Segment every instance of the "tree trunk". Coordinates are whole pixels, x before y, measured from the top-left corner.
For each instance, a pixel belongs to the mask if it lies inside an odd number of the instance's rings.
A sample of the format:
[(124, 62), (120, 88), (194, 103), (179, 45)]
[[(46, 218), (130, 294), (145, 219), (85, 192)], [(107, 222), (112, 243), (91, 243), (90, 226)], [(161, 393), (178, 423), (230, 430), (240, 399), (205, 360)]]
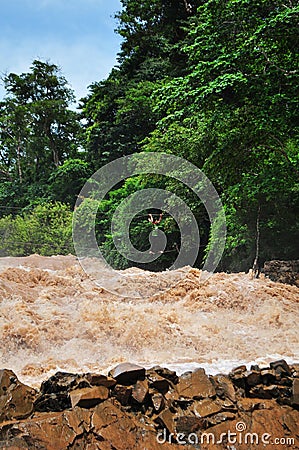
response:
[(17, 150), (17, 163), (19, 179), (20, 183), (24, 182), (23, 181), (22, 171), (21, 164), (20, 156), (21, 146), (20, 138), (18, 139)]

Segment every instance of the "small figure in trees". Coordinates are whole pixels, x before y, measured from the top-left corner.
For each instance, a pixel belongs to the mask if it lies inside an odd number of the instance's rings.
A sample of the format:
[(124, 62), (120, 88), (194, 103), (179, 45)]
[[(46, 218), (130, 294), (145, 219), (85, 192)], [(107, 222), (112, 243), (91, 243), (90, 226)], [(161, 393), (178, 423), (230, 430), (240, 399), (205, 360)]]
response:
[(153, 215), (151, 214), (148, 215), (148, 221), (152, 223), (154, 225), (158, 225), (161, 221), (163, 217), (163, 213), (160, 214), (158, 219), (154, 219)]
[(153, 251), (150, 250), (149, 254), (159, 253), (163, 253), (163, 251), (159, 250), (159, 239), (157, 239), (159, 234), (159, 230), (158, 226), (161, 222), (163, 217), (163, 213), (160, 213), (159, 218), (153, 218), (155, 217), (151, 214), (148, 215), (148, 220), (154, 227), (152, 234), (153, 237), (155, 238), (152, 245)]

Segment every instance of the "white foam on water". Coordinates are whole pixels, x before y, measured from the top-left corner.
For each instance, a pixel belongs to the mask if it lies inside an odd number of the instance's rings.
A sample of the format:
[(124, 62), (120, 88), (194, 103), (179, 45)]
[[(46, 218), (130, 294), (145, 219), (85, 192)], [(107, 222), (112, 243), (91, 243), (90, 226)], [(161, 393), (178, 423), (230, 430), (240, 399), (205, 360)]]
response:
[(214, 274), (206, 283), (201, 283), (199, 270), (189, 268), (179, 271), (180, 282), (164, 292), (156, 292), (157, 285), (166, 287), (174, 281), (177, 274), (169, 272), (147, 276), (139, 269), (132, 268), (128, 271), (129, 277), (123, 283), (130, 283), (130, 291), (151, 292), (153, 296), (143, 299), (130, 299), (110, 293), (98, 286), (84, 274), (76, 258), (71, 256), (46, 258), (34, 255), (26, 258), (0, 258), (0, 367), (12, 369), (22, 381), (35, 386), (57, 371), (83, 372), (92, 371), (105, 373), (120, 362), (130, 361), (148, 367), (158, 365), (175, 370), (180, 374), (198, 367), (204, 368), (208, 374), (227, 373), (237, 365), (246, 364), (249, 369), (252, 364), (266, 366), (271, 361), (284, 358), (289, 363), (299, 361), (298, 346), (298, 322), (299, 288), (272, 282), (266, 279), (252, 280), (245, 274)]

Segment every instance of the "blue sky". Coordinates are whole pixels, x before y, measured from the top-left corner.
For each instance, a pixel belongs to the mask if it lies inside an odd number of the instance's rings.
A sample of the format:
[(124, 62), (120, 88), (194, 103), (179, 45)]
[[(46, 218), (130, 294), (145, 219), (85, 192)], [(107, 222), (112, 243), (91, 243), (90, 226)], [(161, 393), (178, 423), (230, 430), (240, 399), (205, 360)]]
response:
[[(117, 25), (113, 14), (121, 9), (120, 0), (0, 0), (0, 75), (12, 72), (19, 74), (28, 71), (33, 60), (38, 59), (57, 64), (75, 92), (77, 98), (85, 96), (88, 92), (87, 88), (92, 82), (104, 79), (109, 73), (116, 61), (116, 55), (120, 48), (121, 38), (113, 32)], [(4, 96), (3, 82), (0, 86), (0, 99)]]

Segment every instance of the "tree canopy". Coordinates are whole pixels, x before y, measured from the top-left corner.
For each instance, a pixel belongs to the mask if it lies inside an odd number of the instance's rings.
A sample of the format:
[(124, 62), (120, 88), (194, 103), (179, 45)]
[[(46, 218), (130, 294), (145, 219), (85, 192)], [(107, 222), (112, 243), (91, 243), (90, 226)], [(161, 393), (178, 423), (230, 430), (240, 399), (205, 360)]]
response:
[[(296, 2), (277, 0), (121, 0), (122, 8), (116, 15), (118, 33), (123, 37), (117, 64), (105, 80), (97, 80), (90, 86), (88, 95), (80, 101), (80, 113), (70, 109), (75, 96), (57, 66), (48, 62), (34, 61), (28, 73), (7, 75), (4, 79), (7, 95), (0, 103), (0, 206), (2, 215), (14, 214), (47, 202), (62, 202), (72, 208), (81, 187), (92, 172), (119, 157), (142, 151), (168, 153), (183, 157), (197, 166), (209, 177), (221, 197), (227, 217), (228, 233), (226, 248), (220, 266), (221, 270), (245, 270), (250, 267), (258, 251), (260, 260), (275, 258), (298, 258), (299, 225), (298, 78), (298, 6)], [(140, 175), (115, 187), (100, 207), (97, 220), (98, 242), (109, 260), (117, 267), (125, 268), (129, 263), (118, 256), (111, 235), (111, 218), (119, 203), (131, 193), (149, 187), (168, 189), (186, 201), (197, 219), (203, 244), (196, 265), (201, 266), (211, 242), (210, 222), (204, 207), (189, 191), (172, 179)], [(150, 268), (157, 271), (168, 266), (176, 254), (173, 249), (179, 246), (179, 229), (171, 217), (165, 217), (161, 225), (169, 238), (168, 251)], [(146, 218), (136, 218), (131, 222), (130, 235), (137, 248), (147, 250), (149, 224)]]

